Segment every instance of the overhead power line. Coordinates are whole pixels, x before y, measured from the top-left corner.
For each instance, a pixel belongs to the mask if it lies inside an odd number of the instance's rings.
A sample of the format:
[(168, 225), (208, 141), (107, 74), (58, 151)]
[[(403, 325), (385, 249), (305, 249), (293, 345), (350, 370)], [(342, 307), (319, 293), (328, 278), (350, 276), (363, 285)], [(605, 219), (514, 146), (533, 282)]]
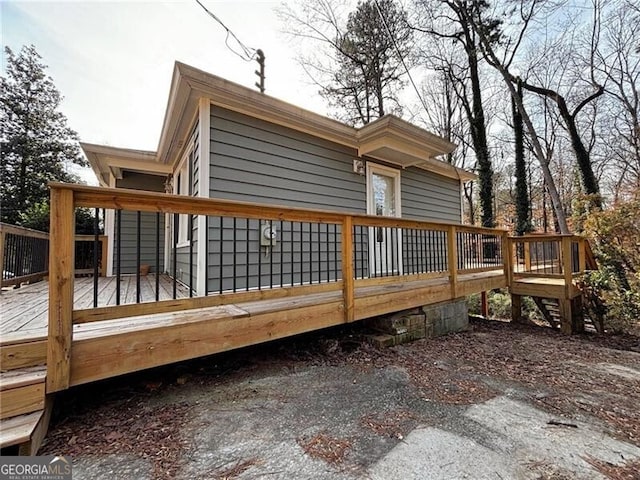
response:
[(425, 102), (417, 87), (407, 66), (394, 37), (392, 35), (388, 25), (379, 5), (378, 0), (374, 0), (375, 5), (379, 15), (385, 28), (386, 32), (392, 42), (398, 56), (402, 64), (403, 65), (412, 85), (425, 111), (427, 111), (427, 107)]
[[(262, 50), (246, 46), (222, 21), (222, 20), (204, 6), (200, 0), (195, 0), (202, 9), (221, 26), (223, 27), (226, 32), (225, 44), (228, 49), (243, 60), (248, 62), (254, 60), (258, 61), (259, 69), (254, 72), (259, 77), (259, 81), (255, 84), (262, 94), (265, 90), (265, 56)], [(229, 38), (232, 38), (239, 45), (241, 52), (236, 51), (229, 43)]]
[[(222, 21), (222, 20), (209, 10), (199, 0), (195, 0), (202, 9), (221, 26), (223, 27), (226, 32), (225, 44), (229, 50), (245, 61), (251, 61), (257, 58), (257, 49), (246, 46)], [(230, 37), (240, 46), (241, 52), (236, 51), (229, 43), (229, 39)]]

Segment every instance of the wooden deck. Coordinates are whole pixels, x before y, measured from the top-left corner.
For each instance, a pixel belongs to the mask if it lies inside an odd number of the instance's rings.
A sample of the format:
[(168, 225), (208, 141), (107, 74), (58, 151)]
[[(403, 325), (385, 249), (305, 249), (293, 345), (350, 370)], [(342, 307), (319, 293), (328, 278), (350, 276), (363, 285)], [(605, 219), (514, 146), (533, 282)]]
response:
[[(26, 452), (35, 452), (46, 430), (52, 395), (72, 386), (386, 314), (457, 299), (473, 294), (508, 287), (512, 290), (512, 319), (520, 319), (522, 295), (557, 298), (563, 333), (579, 332), (578, 297), (574, 300), (574, 277), (585, 271), (585, 240), (574, 236), (508, 237), (506, 231), (477, 227), (226, 201), (129, 190), (52, 184), (50, 251), (57, 253), (49, 258), (49, 283), (42, 282), (0, 294), (0, 394), (10, 409), (1, 412), (3, 425), (11, 423), (16, 435), (2, 439), (2, 446), (20, 443)], [(116, 305), (116, 277), (98, 279), (97, 306), (94, 305), (94, 278), (74, 278), (74, 209), (80, 207), (197, 216), (205, 226), (210, 217), (240, 219), (249, 228), (248, 219), (300, 225), (281, 238), (280, 251), (290, 252), (290, 280), (282, 281), (282, 252), (279, 260), (279, 284), (269, 255), (269, 272), (261, 271), (262, 246), (256, 241), (258, 282), (249, 287), (248, 275), (243, 289), (236, 291), (236, 265), (250, 257), (236, 254), (237, 241), (220, 234), (217, 239), (208, 237), (210, 228), (198, 228), (204, 237), (194, 252), (204, 259), (204, 270), (215, 276), (200, 277), (192, 298), (184, 287), (179, 288), (174, 300), (172, 279), (159, 276), (160, 288), (156, 293), (154, 275), (140, 278), (139, 300), (136, 276), (121, 277), (120, 305)], [(556, 242), (555, 251), (561, 251), (561, 275), (539, 271), (539, 265), (526, 256), (527, 243)], [(493, 246), (488, 258), (495, 262), (488, 266), (481, 251), (467, 249), (471, 245), (488, 243)], [(373, 232), (392, 232), (390, 249), (384, 248)], [(303, 262), (307, 272), (326, 272), (324, 284), (303, 276)], [(406, 240), (401, 257), (393, 254), (393, 238)], [(224, 285), (225, 272), (222, 267), (232, 265), (233, 288)], [(209, 269), (211, 243), (217, 253), (219, 268)], [(219, 283), (219, 293), (206, 295), (209, 280)], [(303, 248), (302, 224), (307, 224), (308, 246)], [(240, 252), (249, 252), (249, 233)], [(224, 262), (224, 252), (232, 253), (233, 262)], [(366, 249), (369, 239), (378, 249)], [(12, 423), (15, 412), (22, 420)], [(319, 233), (325, 232), (324, 248)], [(294, 230), (301, 233), (294, 243)], [(526, 253), (521, 262), (516, 253)], [(330, 230), (334, 244), (329, 248)]]
[[(46, 280), (12, 289), (4, 289), (0, 295), (0, 335), (4, 336), (16, 332), (23, 332), (28, 336), (46, 333), (48, 322), (49, 284)], [(74, 309), (84, 309), (93, 307), (93, 295), (94, 283), (92, 277), (80, 277), (75, 279), (74, 286)], [(98, 306), (116, 306), (116, 277), (98, 277)], [(122, 276), (120, 286), (121, 304), (136, 304), (137, 281), (135, 275)], [(156, 298), (155, 289), (155, 274), (141, 276), (141, 302), (154, 302)], [(173, 298), (173, 283), (170, 277), (166, 275), (159, 275), (159, 300), (168, 300)], [(177, 283), (177, 298), (183, 298), (188, 297), (188, 289)]]
[[(265, 299), (257, 299), (256, 292), (243, 292), (219, 296), (224, 304), (216, 305), (216, 294), (205, 298), (212, 306), (148, 315), (130, 315), (120, 318), (75, 324), (73, 330), (71, 386), (150, 367), (224, 351), (287, 336), (345, 323), (345, 309), (342, 284), (338, 283), (304, 286), (304, 294), (295, 294), (300, 287), (290, 290), (289, 294), (273, 299), (274, 290), (263, 290)], [(490, 271), (458, 275), (458, 291), (452, 292), (447, 276), (416, 280), (389, 281), (394, 277), (380, 279), (375, 283), (366, 280), (355, 286), (353, 321), (424, 305), (436, 303), (467, 295), (482, 289), (505, 288), (506, 278), (501, 268)], [(0, 344), (2, 348), (2, 369), (46, 363), (46, 348), (48, 333), (43, 319), (38, 328), (25, 328), (6, 332)], [(26, 319), (29, 315), (27, 303), (22, 303), (25, 309), (20, 310), (14, 298), (14, 317)], [(32, 286), (34, 291), (46, 291), (46, 281)], [(85, 286), (79, 290), (78, 302), (88, 294)], [(10, 296), (26, 295), (15, 291), (2, 294)], [(170, 279), (164, 278), (165, 285), (170, 285)], [(233, 294), (238, 301), (232, 302)]]

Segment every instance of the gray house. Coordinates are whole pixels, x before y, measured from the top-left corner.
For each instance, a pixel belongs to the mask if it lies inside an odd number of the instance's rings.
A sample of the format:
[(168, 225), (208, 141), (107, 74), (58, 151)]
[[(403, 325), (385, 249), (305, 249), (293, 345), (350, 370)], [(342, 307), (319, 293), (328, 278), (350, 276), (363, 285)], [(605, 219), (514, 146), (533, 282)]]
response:
[[(447, 141), (390, 114), (363, 127), (354, 128), (236, 84), (181, 63), (176, 63), (158, 149), (151, 152), (82, 143), (82, 148), (102, 186), (144, 190), (257, 203), (410, 218), (418, 220), (461, 223), (461, 193), (463, 183), (475, 179), (474, 175), (437, 159), (456, 148)], [(200, 295), (216, 292), (243, 290), (283, 284), (292, 285), (336, 280), (340, 274), (339, 231), (324, 226), (230, 218), (106, 211), (105, 232), (109, 240), (107, 274), (134, 273), (140, 261), (173, 276)], [(423, 249), (436, 249), (439, 239), (401, 238), (395, 232), (363, 227), (355, 241), (363, 276), (410, 270), (409, 243), (424, 242)]]

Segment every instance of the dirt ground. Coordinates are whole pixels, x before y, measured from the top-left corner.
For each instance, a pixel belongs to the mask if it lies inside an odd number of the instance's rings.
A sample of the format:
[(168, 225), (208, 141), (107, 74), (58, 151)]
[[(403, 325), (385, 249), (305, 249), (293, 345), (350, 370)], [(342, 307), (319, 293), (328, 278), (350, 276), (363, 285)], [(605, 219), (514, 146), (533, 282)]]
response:
[(601, 337), (589, 335), (566, 337), (545, 328), (474, 319), (469, 331), (380, 350), (367, 344), (358, 325), (334, 329), (135, 374), (70, 390), (57, 398), (54, 419), (41, 453), (71, 455), (76, 479), (158, 479), (179, 478), (200, 479), (299, 478), (330, 479), (481, 478), (564, 479), (585, 478), (640, 479), (640, 336)]

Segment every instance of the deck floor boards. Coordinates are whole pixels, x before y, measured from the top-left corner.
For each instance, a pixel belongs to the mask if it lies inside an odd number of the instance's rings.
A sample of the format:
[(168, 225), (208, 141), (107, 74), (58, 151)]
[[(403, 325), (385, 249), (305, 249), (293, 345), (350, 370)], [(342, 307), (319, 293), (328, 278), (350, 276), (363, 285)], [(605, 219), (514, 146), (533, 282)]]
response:
[[(48, 316), (48, 282), (43, 281), (12, 290), (4, 290), (0, 296), (0, 335), (18, 336), (23, 333), (27, 336), (46, 335)], [(298, 298), (287, 298), (241, 303), (232, 306), (251, 313), (279, 311), (285, 309), (293, 309), (319, 303), (328, 303), (341, 298), (342, 291), (333, 291), (302, 296)], [(423, 287), (440, 285), (448, 283), (448, 276), (429, 279), (358, 287), (354, 290), (356, 298), (405, 292)], [(93, 277), (82, 277), (75, 280), (74, 309), (92, 308), (93, 304)], [(116, 277), (100, 277), (98, 283), (98, 306), (116, 305)], [(121, 281), (121, 304), (125, 300), (135, 304), (136, 298), (136, 276), (122, 276)], [(141, 278), (141, 302), (155, 302), (155, 276), (151, 274)], [(168, 300), (172, 298), (173, 286), (171, 278), (162, 274), (159, 279), (159, 300)], [(484, 272), (458, 275), (458, 282), (503, 276), (502, 269)], [(87, 332), (99, 328), (107, 328), (111, 325), (120, 327), (132, 323), (129, 318), (114, 323), (102, 322), (102, 327), (83, 325), (76, 325), (73, 330)], [(188, 298), (188, 288), (178, 283), (177, 298)], [(147, 323), (140, 317), (135, 317), (137, 326), (143, 327)]]
[[(48, 317), (48, 282), (44, 280), (14, 289), (4, 289), (0, 295), (0, 334), (4, 336), (13, 332), (20, 332), (39, 333), (47, 329)], [(93, 295), (94, 283), (92, 277), (79, 277), (74, 280), (74, 309), (92, 308), (93, 304)], [(98, 286), (98, 306), (116, 305), (116, 277), (99, 277)], [(136, 302), (136, 276), (121, 276), (121, 304)], [(141, 277), (141, 302), (155, 302), (155, 274), (150, 274), (145, 277)], [(161, 275), (159, 279), (159, 300), (168, 300), (172, 298), (173, 287), (171, 278), (166, 275)], [(177, 298), (184, 298), (188, 296), (188, 289), (178, 283)]]

